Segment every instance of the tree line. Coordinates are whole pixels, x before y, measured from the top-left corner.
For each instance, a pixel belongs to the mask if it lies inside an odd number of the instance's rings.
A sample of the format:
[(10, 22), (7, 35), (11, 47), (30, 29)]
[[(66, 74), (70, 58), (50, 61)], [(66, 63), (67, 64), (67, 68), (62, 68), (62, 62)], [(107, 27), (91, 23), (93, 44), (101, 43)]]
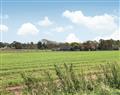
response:
[(0, 48), (3, 49), (38, 49), (42, 50), (49, 49), (55, 51), (88, 51), (103, 50), (120, 50), (120, 40), (115, 40), (111, 39), (107, 40), (100, 39), (97, 43), (97, 41), (86, 41), (82, 43), (73, 42), (71, 43), (60, 43), (53, 41), (52, 41), (45, 39), (41, 39), (43, 40), (36, 42), (38, 43), (29, 42), (31, 43), (23, 43), (15, 41), (14, 41), (11, 43), (0, 42)]

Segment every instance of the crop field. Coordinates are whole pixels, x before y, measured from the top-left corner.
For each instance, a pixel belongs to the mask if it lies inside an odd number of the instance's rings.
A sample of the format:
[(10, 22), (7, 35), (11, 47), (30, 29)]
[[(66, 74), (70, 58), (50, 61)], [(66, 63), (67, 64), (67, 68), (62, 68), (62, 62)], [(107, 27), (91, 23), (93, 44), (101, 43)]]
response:
[(96, 70), (97, 71), (96, 67), (101, 64), (113, 63), (117, 63), (120, 64), (120, 51), (81, 51), (71, 52), (65, 51), (67, 52), (51, 51), (1, 51), (0, 54), (1, 54), (0, 65), (0, 83), (1, 87), (4, 86), (11, 86), (20, 85), (22, 82), (23, 81), (21, 77), (21, 73), (27, 73), (31, 75), (33, 75), (38, 78), (40, 78), (39, 77), (44, 79), (45, 78), (43, 73), (46, 71), (48, 71), (53, 74), (53, 77), (55, 77), (54, 74), (54, 66), (55, 64), (63, 66), (61, 65), (64, 64), (73, 64), (74, 70), (78, 72), (79, 74), (79, 69), (82, 68), (84, 68), (84, 71), (89, 72), (89, 68), (90, 69), (94, 71)]

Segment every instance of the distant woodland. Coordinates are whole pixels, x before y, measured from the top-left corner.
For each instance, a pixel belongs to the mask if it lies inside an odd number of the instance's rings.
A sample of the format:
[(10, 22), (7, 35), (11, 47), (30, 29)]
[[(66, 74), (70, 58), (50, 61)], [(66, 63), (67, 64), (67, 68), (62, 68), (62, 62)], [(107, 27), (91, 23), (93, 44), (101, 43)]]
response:
[(28, 43), (20, 43), (22, 42), (13, 41), (12, 43), (0, 42), (0, 48), (1, 50), (10, 49), (36, 49), (45, 50), (49, 49), (47, 50), (60, 51), (89, 51), (104, 50), (120, 50), (120, 40), (115, 40), (111, 39), (107, 40), (100, 39), (99, 41), (87, 41), (80, 43), (75, 42), (69, 43), (64, 43), (52, 41), (46, 39), (42, 39), (42, 40), (37, 42), (37, 43), (32, 42)]

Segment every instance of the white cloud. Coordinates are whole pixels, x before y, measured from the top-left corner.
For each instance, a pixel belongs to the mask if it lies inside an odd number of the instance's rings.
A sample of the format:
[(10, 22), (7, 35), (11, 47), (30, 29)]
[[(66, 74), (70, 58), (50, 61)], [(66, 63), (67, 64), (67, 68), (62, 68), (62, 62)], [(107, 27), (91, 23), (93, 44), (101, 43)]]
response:
[(65, 32), (65, 28), (60, 26), (61, 27), (57, 27), (53, 30), (55, 31), (58, 32)]
[(80, 25), (86, 26), (88, 28), (96, 31), (111, 32), (115, 31), (117, 28), (117, 23), (115, 21), (115, 17), (111, 15), (106, 14), (98, 16), (97, 15), (95, 16), (86, 16), (81, 12), (83, 11), (72, 11), (66, 10), (63, 14), (63, 16), (69, 19), (74, 23)]
[(74, 33), (70, 33), (67, 37), (65, 41), (66, 42), (70, 43), (73, 42), (80, 42), (79, 38), (77, 37), (76, 36)]
[(58, 32), (68, 32), (72, 30), (73, 28), (73, 26), (71, 25), (69, 25), (65, 27), (61, 26), (54, 28), (53, 31)]
[(116, 30), (115, 32), (108, 36), (99, 36), (94, 39), (94, 40), (99, 41), (101, 39), (107, 40), (108, 39), (120, 40), (120, 30)]
[(45, 15), (44, 20), (39, 21), (38, 25), (39, 24), (41, 26), (47, 27), (52, 25), (53, 24), (52, 20), (51, 22), (47, 16), (46, 17)]
[(68, 25), (67, 27), (66, 25), (66, 30), (72, 30), (74, 27), (72, 25)]
[(0, 25), (0, 32), (7, 32), (8, 31), (8, 27), (5, 25)]
[(39, 31), (36, 27), (36, 26), (31, 23), (24, 23), (24, 25), (23, 23), (19, 29), (18, 28), (18, 33), (16, 34), (21, 35), (30, 35), (28, 34), (33, 35), (34, 35), (38, 33)]

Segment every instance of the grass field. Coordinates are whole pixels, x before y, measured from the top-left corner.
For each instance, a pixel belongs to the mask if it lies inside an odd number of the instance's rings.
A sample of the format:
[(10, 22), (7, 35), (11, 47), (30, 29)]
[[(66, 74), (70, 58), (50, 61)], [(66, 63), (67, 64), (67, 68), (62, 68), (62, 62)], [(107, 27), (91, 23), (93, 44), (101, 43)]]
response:
[(97, 66), (100, 64), (105, 64), (109, 62), (112, 63), (116, 63), (120, 64), (120, 51), (86, 51), (78, 52), (80, 51), (74, 52), (61, 52), (43, 51), (15, 51), (3, 52), (2, 50), (1, 54), (0, 69), (0, 83), (1, 87), (3, 86), (7, 86), (20, 85), (22, 82), (23, 81), (20, 74), (24, 72), (27, 73), (31, 74), (39, 78), (40, 77), (44, 78), (43, 70), (44, 71), (49, 71), (54, 74), (54, 64), (62, 64), (67, 63), (65, 64), (70, 64), (72, 63), (74, 67), (74, 69), (78, 72), (81, 67), (84, 68), (84, 71), (88, 71), (89, 69), (93, 70), (97, 70), (96, 67)]

